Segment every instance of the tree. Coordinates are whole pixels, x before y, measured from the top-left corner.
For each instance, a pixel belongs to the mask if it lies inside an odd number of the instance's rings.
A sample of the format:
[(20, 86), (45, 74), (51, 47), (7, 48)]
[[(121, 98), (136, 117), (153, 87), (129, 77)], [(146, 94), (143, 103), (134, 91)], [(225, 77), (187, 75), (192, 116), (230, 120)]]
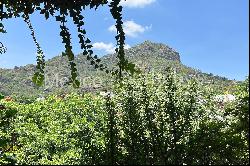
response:
[[(125, 42), (125, 34), (123, 30), (122, 12), (122, 8), (119, 4), (121, 0), (113, 0), (108, 4), (108, 0), (71, 0), (73, 1), (65, 0), (11, 0), (3, 0), (0, 4), (0, 20), (9, 19), (16, 17), (22, 17), (27, 24), (31, 32), (32, 37), (37, 48), (37, 61), (36, 72), (33, 78), (33, 82), (40, 86), (44, 83), (44, 77), (45, 61), (43, 52), (39, 44), (36, 39), (34, 30), (30, 21), (29, 16), (35, 12), (35, 11), (39, 11), (42, 16), (43, 14), (47, 20), (50, 17), (55, 17), (56, 21), (60, 22), (60, 35), (65, 46), (65, 50), (62, 54), (63, 56), (67, 56), (70, 67), (71, 73), (71, 79), (70, 83), (72, 83), (74, 87), (79, 87), (80, 82), (77, 79), (77, 72), (76, 65), (74, 61), (74, 55), (72, 50), (71, 39), (71, 35), (68, 29), (65, 24), (68, 20), (67, 21), (68, 16), (72, 19), (77, 29), (78, 33), (79, 42), (83, 51), (83, 55), (87, 55), (87, 60), (91, 62), (94, 67), (111, 74), (119, 76), (119, 78), (122, 78), (122, 74), (124, 71), (132, 74), (136, 71), (134, 64), (128, 62), (125, 58), (124, 48)], [(95, 10), (101, 5), (108, 5), (113, 17), (116, 21), (117, 34), (115, 38), (117, 42), (117, 49), (116, 47), (117, 58), (119, 59), (118, 63), (119, 69), (111, 71), (108, 70), (107, 67), (103, 65), (97, 55), (95, 55), (92, 49), (91, 40), (86, 37), (86, 31), (84, 28), (84, 17), (81, 12), (87, 7), (94, 8)], [(5, 53), (6, 49), (0, 41), (0, 54)], [(4, 26), (1, 22), (0, 25), (0, 33), (5, 33)]]

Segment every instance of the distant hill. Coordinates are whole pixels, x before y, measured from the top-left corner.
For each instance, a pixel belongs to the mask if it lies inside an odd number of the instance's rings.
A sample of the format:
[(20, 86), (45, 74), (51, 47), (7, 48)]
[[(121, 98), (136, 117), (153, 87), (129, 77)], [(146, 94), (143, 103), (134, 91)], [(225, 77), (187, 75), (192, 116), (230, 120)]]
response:
[[(111, 86), (111, 76), (102, 71), (97, 70), (86, 61), (86, 56), (80, 54), (76, 56), (76, 62), (81, 83), (80, 89), (75, 89), (68, 85), (66, 83), (70, 77), (70, 73), (66, 57), (58, 56), (51, 59), (46, 62), (46, 69), (45, 71), (46, 75), (45, 86), (38, 88), (32, 83), (31, 79), (35, 71), (35, 65), (28, 65), (21, 67), (16, 67), (13, 69), (0, 69), (0, 94), (29, 98), (30, 97), (36, 97), (52, 93), (60, 93), (72, 91), (78, 91), (82, 92), (91, 91), (97, 91), (107, 89)], [(153, 43), (147, 40), (143, 43), (126, 50), (126, 57), (144, 72), (159, 72), (164, 73), (167, 66), (170, 66), (174, 68), (176, 72), (184, 81), (193, 77), (195, 77), (202, 82), (213, 86), (220, 90), (221, 90), (235, 83), (235, 81), (229, 80), (227, 78), (201, 72), (200, 70), (195, 69), (186, 66), (181, 63), (181, 58), (178, 52), (164, 44), (157, 43)], [(102, 62), (111, 69), (116, 66), (117, 60), (114, 54), (106, 55), (101, 58)]]

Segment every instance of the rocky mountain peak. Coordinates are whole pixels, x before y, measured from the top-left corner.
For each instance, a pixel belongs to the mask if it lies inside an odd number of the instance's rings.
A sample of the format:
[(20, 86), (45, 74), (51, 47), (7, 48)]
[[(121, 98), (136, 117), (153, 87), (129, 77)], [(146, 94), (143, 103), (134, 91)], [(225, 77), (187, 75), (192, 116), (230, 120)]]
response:
[(126, 51), (126, 55), (131, 56), (136, 56), (134, 55), (143, 56), (159, 56), (167, 59), (168, 60), (176, 61), (181, 62), (179, 53), (172, 48), (164, 44), (158, 43), (154, 43), (148, 40), (146, 40), (146, 41), (129, 49)]

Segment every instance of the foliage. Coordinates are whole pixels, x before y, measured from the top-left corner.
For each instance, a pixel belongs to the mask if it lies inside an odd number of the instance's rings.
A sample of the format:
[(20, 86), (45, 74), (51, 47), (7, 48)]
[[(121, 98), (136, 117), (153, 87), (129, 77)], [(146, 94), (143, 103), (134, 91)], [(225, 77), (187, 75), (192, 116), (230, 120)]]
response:
[[(16, 67), (13, 69), (0, 69), (0, 93), (14, 97), (17, 100), (35, 99), (39, 97), (57, 93), (62, 93), (79, 92), (77, 93), (92, 92), (94, 93), (103, 90), (110, 90), (114, 79), (110, 74), (103, 73), (102, 71), (95, 69), (85, 60), (87, 57), (81, 54), (76, 57), (75, 61), (77, 65), (78, 77), (80, 81), (80, 88), (76, 89), (66, 85), (69, 80), (70, 82), (71, 72), (67, 69), (68, 63), (67, 57), (58, 56), (46, 61), (45, 76), (45, 85), (41, 87), (35, 86), (31, 81), (33, 76), (36, 71), (36, 67), (33, 65), (28, 65), (21, 67)], [(217, 93), (222, 94), (228, 90), (230, 94), (234, 88), (234, 81), (226, 79), (222, 77), (211, 76), (198, 70), (188, 67), (181, 63), (179, 54), (167, 45), (146, 41), (125, 51), (126, 59), (133, 63), (144, 73), (152, 72), (166, 74), (165, 68), (168, 66), (173, 68), (178, 76), (181, 77), (182, 81), (186, 82), (194, 77), (200, 82), (215, 89)], [(119, 62), (116, 58), (117, 55), (107, 55), (101, 58), (102, 63), (110, 70), (115, 70), (119, 69), (118, 67), (112, 68)]]
[(4, 99), (4, 94), (3, 96), (0, 92), (0, 100)]
[(226, 110), (226, 114), (230, 115), (234, 117), (234, 121), (231, 125), (232, 127), (230, 131), (231, 137), (239, 137), (238, 139), (242, 140), (241, 144), (239, 144), (239, 147), (241, 147), (242, 151), (241, 155), (239, 156), (240, 160), (246, 164), (249, 163), (249, 159), (245, 156), (249, 156), (249, 77), (247, 77), (247, 79), (239, 85), (237, 86), (235, 94), (237, 97), (237, 101), (233, 104), (227, 106)]
[[(12, 131), (14, 131), (14, 121), (16, 117), (17, 110), (13, 108), (14, 109), (9, 108), (4, 105), (3, 106), (0, 102), (0, 164), (13, 164), (14, 162), (13, 154), (15, 151), (17, 147), (16, 145), (15, 147), (16, 141), (16, 134)], [(1, 101), (1, 97), (0, 99)]]
[[(102, 157), (102, 153), (100, 156), (96, 155), (103, 151), (105, 142), (102, 133), (104, 130), (105, 114), (104, 109), (101, 109), (103, 101), (98, 98), (94, 99), (92, 95), (88, 95), (83, 98), (75, 95), (72, 95), (64, 99), (59, 99), (54, 96), (52, 96), (44, 102), (43, 101), (25, 105), (19, 105), (17, 109), (18, 111), (18, 117), (15, 123), (15, 131), (18, 135), (18, 145), (19, 151), (14, 155), (18, 164), (63, 164), (89, 164), (98, 163)], [(18, 105), (13, 104), (9, 107), (14, 107)]]
[[(67, 21), (67, 16), (73, 19), (73, 21), (76, 26), (78, 33), (79, 42), (83, 53), (95, 68), (98, 68), (103, 71), (104, 69), (108, 73), (110, 72), (104, 65), (100, 63), (100, 59), (95, 55), (93, 55), (92, 47), (90, 39), (86, 37), (86, 31), (84, 27), (84, 17), (81, 12), (87, 7), (93, 8), (97, 9), (100, 5), (104, 5), (109, 2), (106, 0), (76, 0), (78, 1), (58, 0), (51, 1), (43, 0), (26, 0), (22, 1), (16, 0), (8, 1), (10, 0), (3, 0), (0, 4), (0, 20), (13, 18), (14, 17), (22, 17), (27, 24), (31, 32), (32, 37), (36, 45), (37, 49), (37, 69), (35, 75), (34, 73), (33, 81), (36, 85), (41, 86), (45, 80), (44, 75), (45, 61), (43, 53), (39, 45), (35, 36), (34, 30), (29, 19), (29, 15), (33, 14), (35, 11), (39, 11), (42, 16), (43, 14), (47, 20), (50, 16), (56, 18), (56, 21), (60, 22), (60, 35), (65, 46), (65, 51), (62, 56), (67, 56), (69, 65), (71, 70), (71, 80), (68, 82), (73, 84), (73, 87), (79, 87), (80, 82), (77, 79), (77, 70), (75, 61), (75, 57), (72, 50), (71, 35), (68, 29), (65, 24), (68, 20)], [(123, 71), (131, 72), (132, 74), (136, 71), (134, 65), (126, 60), (124, 55), (125, 35), (123, 31), (122, 12), (122, 6), (119, 6), (120, 0), (112, 0), (109, 5), (111, 14), (116, 21), (117, 35), (115, 38), (117, 41), (117, 47), (116, 51), (118, 56), (119, 61), (118, 65), (120, 70), (112, 71), (113, 74), (118, 74), (121, 79)], [(1, 42), (0, 45), (0, 53), (4, 53), (6, 51)], [(2, 22), (0, 25), (0, 33), (4, 33)]]
[[(134, 78), (126, 77), (114, 87), (114, 91), (98, 95), (88, 94), (83, 95), (71, 94), (64, 97), (50, 96), (43, 100), (28, 104), (0, 101), (2, 105), (10, 110), (17, 110), (12, 127), (8, 129), (8, 124), (5, 124), (5, 133), (17, 133), (17, 141), (13, 144), (18, 148), (12, 153), (5, 151), (1, 157), (1, 161), (9, 162), (2, 156), (11, 155), (16, 164), (97, 164), (125, 165), (129, 164), (150, 165), (166, 165), (187, 164), (194, 165), (221, 164), (249, 164), (249, 127), (242, 123), (250, 117), (245, 117), (248, 106), (248, 102), (242, 102), (242, 97), (224, 108), (219, 108), (213, 99), (214, 93), (210, 87), (203, 86), (196, 80), (190, 80), (186, 83), (182, 83), (176, 75), (168, 68), (165, 75), (159, 74), (143, 74)], [(1, 117), (5, 116), (6, 112), (2, 112)]]
[[(94, 67), (111, 74), (118, 75), (121, 79), (125, 70), (133, 74), (137, 64), (145, 71), (141, 75), (137, 75), (133, 78), (126, 76), (114, 87), (113, 91), (100, 94), (87, 94), (81, 95), (74, 93), (64, 96), (52, 95), (40, 100), (35, 100), (36, 95), (47, 90), (35, 86), (29, 82), (20, 82), (20, 86), (28, 84), (33, 88), (19, 86), (18, 91), (26, 91), (33, 96), (27, 100), (25, 95), (20, 99), (25, 101), (21, 103), (5, 100), (3, 95), (0, 96), (0, 164), (53, 164), (57, 165), (68, 164), (95, 165), (99, 164), (122, 165), (178, 165), (183, 164), (198, 165), (249, 164), (249, 96), (248, 79), (241, 84), (236, 86), (235, 91), (237, 98), (236, 102), (228, 103), (222, 108), (217, 105), (213, 98), (221, 87), (229, 83), (227, 79), (193, 70), (181, 64), (179, 54), (173, 50), (161, 45), (155, 45), (149, 42), (145, 42), (142, 49), (135, 48), (124, 52), (125, 38), (122, 25), (122, 8), (119, 4), (121, 0), (112, 0), (109, 5), (111, 13), (116, 22), (117, 34), (116, 38), (117, 42), (116, 54), (102, 59), (104, 63), (93, 53), (90, 39), (86, 37), (82, 12), (87, 6), (97, 9), (99, 5), (107, 4), (107, 0), (89, 0), (69, 1), (63, 0), (49, 1), (37, 0), (13, 1), (3, 0), (0, 4), (0, 20), (9, 19), (13, 17), (22, 17), (27, 24), (37, 48), (37, 67), (29, 66), (34, 71), (33, 82), (41, 86), (46, 78), (45, 71), (45, 62), (43, 52), (36, 39), (34, 30), (28, 17), (36, 11), (44, 15), (47, 20), (52, 15), (60, 24), (62, 41), (65, 45), (65, 52), (61, 54), (67, 57), (67, 61), (70, 67), (70, 73), (62, 72), (62, 75), (70, 75), (71, 79), (62, 84), (72, 83), (74, 87), (80, 87), (80, 82), (76, 79), (79, 75), (76, 65), (78, 59), (81, 63), (82, 57), (76, 58), (72, 51), (71, 35), (65, 24), (69, 15), (77, 28), (79, 40), (83, 53)], [(13, 77), (15, 84), (22, 78), (16, 78), (13, 71), (1, 70), (0, 82), (8, 84), (1, 93), (8, 94), (9, 89), (13, 89), (9, 81)], [(203, 83), (210, 79), (217, 81), (215, 92), (211, 89), (210, 83)], [(105, 74), (102, 78), (110, 82), (105, 88), (111, 90), (112, 80)], [(20, 70), (21, 76), (30, 75), (25, 68), (19, 69), (18, 67), (13, 70)], [(6, 49), (0, 41), (0, 53), (4, 53)], [(5, 33), (4, 26), (0, 22), (0, 33)], [(113, 63), (117, 63), (118, 67), (109, 70)], [(175, 66), (176, 75), (168, 66)], [(91, 74), (101, 75), (97, 71), (93, 70)], [(57, 89), (59, 94), (66, 89)], [(48, 62), (53, 64), (57, 58)], [(127, 60), (131, 60), (138, 64), (131, 63)], [(152, 64), (156, 64), (152, 72)], [(10, 93), (19, 97), (18, 94)]]
[[(2, 44), (4, 43), (0, 42), (0, 54), (2, 54), (6, 52), (6, 47)], [(0, 23), (0, 33), (6, 33), (6, 30), (5, 32), (4, 27), (2, 23)]]

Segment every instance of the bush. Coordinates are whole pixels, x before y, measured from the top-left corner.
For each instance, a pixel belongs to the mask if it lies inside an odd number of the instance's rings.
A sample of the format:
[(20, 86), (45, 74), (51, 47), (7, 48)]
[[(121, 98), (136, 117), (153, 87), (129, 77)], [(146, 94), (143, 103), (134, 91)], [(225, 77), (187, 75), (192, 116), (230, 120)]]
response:
[[(86, 94), (82, 96), (75, 94), (66, 95), (63, 99), (55, 96), (50, 96), (46, 100), (29, 104), (21, 104), (10, 102), (1, 102), (11, 110), (16, 110), (11, 117), (15, 117), (14, 121), (5, 125), (4, 131), (6, 139), (8, 134), (13, 133), (17, 134), (17, 141), (13, 143), (17, 147), (11, 156), (16, 164), (79, 164), (83, 165), (92, 164), (105, 164), (118, 165), (137, 164), (141, 165), (184, 164), (196, 164), (200, 165), (215, 164), (248, 164), (249, 129), (245, 122), (249, 123), (249, 116), (247, 116), (248, 102), (249, 95), (240, 95), (236, 102), (228, 105), (225, 109), (220, 109), (213, 100), (214, 92), (193, 80), (184, 85), (169, 69), (167, 76), (156, 74), (142, 75), (132, 79), (126, 78), (114, 87), (114, 91), (106, 93), (106, 96)], [(1, 116), (3, 121), (6, 112), (2, 112)], [(11, 143), (11, 139), (7, 139), (7, 144)]]
[(3, 104), (0, 103), (0, 164), (14, 164), (15, 160), (14, 159), (13, 153), (14, 153), (17, 147), (16, 144), (16, 134), (13, 129), (14, 129), (14, 121), (16, 117), (16, 113), (17, 113), (16, 109), (12, 109), (7, 107)]

